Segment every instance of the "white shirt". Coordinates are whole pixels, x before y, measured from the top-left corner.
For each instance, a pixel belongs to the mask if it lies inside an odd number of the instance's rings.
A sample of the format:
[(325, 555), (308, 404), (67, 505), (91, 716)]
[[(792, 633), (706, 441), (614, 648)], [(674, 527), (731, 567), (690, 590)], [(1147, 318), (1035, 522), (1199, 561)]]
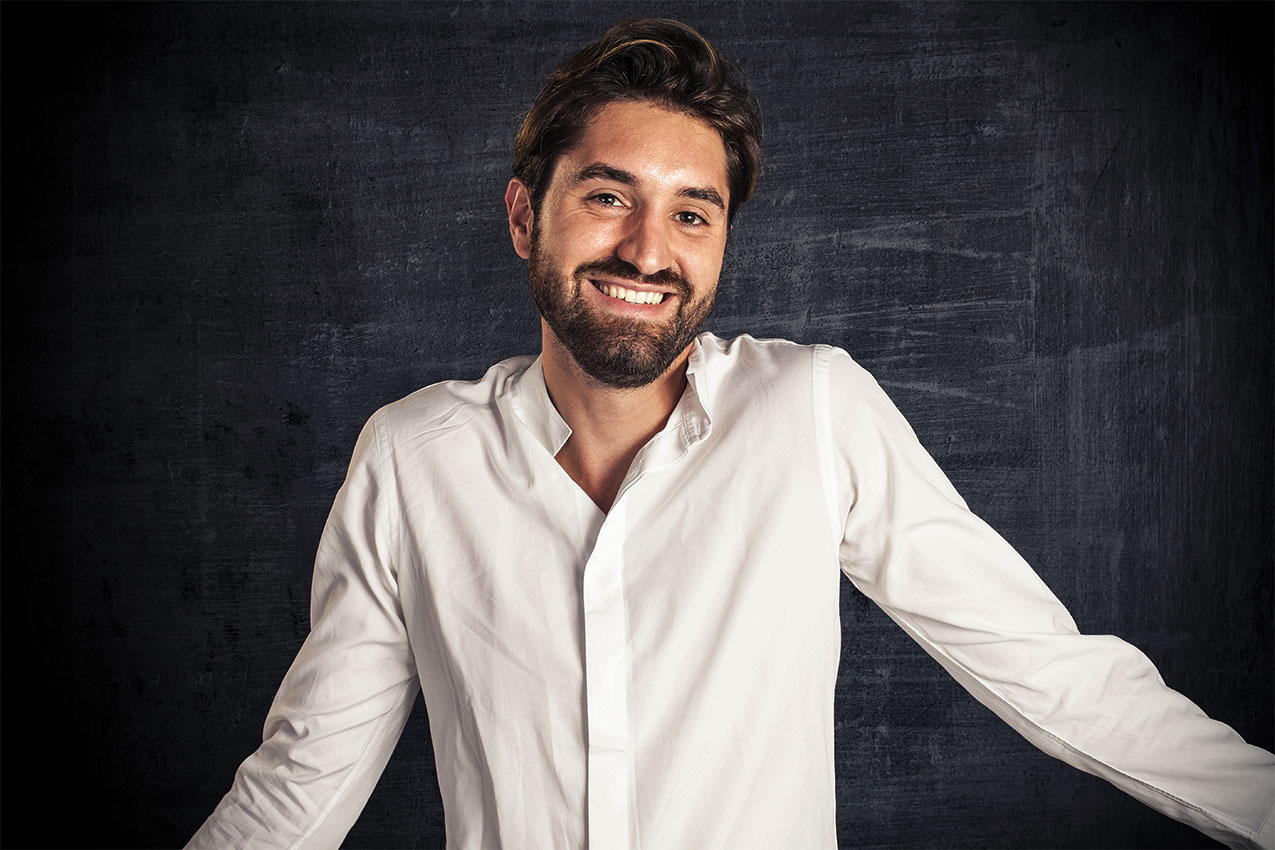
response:
[(265, 724), (263, 745), (238, 768), (232, 787), (187, 847), (336, 848), (356, 820), (399, 738), (419, 687), (424, 691), (450, 848), (836, 848), (833, 690), (840, 656), (839, 582), (843, 573), (979, 700), (1044, 752), (1109, 781), (1148, 805), (1231, 846), (1275, 847), (1275, 758), (1170, 689), (1140, 650), (1112, 635), (1080, 635), (1069, 613), (1016, 551), (968, 508), (875, 380), (841, 348), (702, 333), (687, 364), (688, 386), (665, 426), (638, 453), (609, 512), (604, 514), (553, 459), (571, 433), (547, 395), (539, 358), (520, 356), (497, 363), (479, 380), (434, 383), (376, 411), (363, 428), (319, 544), (312, 587), (311, 632), (280, 686)]

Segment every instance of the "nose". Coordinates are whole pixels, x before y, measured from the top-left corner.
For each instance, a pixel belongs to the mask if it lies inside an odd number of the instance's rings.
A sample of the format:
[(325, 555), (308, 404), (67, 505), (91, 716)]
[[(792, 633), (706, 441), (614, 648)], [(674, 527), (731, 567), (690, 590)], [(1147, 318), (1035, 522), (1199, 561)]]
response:
[(636, 268), (644, 277), (671, 267), (672, 261), (665, 224), (661, 215), (651, 210), (638, 210), (626, 218), (626, 230), (616, 252), (618, 257)]

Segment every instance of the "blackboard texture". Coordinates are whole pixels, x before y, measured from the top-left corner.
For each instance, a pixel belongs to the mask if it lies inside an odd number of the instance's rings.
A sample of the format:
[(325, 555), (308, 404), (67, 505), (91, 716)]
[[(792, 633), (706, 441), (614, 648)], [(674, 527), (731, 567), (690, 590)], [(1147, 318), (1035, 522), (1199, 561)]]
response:
[[(513, 131), (550, 68), (622, 17), (681, 17), (743, 65), (765, 114), (765, 174), (732, 235), (711, 331), (842, 345), (877, 376), (972, 507), (1024, 554), (1088, 633), (1115, 634), (1143, 649), (1169, 683), (1255, 744), (1272, 749), (1272, 5), (616, 3), (375, 5), (3, 5), (3, 840), (7, 846), (161, 847), (183, 844), (229, 786), (235, 766), (257, 746), (269, 700), (308, 629), (307, 598), (316, 543), (360, 426), (375, 408), (441, 378), (474, 378), (497, 359), (538, 350), (538, 328), (523, 265), (509, 245), (502, 201)], [(966, 694), (898, 628), (843, 580), (844, 644), (837, 695), (838, 830), (843, 847), (1218, 847), (1093, 778), (1040, 754)], [(353, 847), (443, 846), (443, 819), (423, 705), (418, 705), (397, 753), (346, 845)]]

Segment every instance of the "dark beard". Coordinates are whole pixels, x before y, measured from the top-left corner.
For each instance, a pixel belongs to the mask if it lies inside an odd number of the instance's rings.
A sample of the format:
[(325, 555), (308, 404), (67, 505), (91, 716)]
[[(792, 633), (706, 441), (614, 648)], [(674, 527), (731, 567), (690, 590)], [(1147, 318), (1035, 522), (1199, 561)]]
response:
[[(559, 280), (555, 273), (556, 265), (552, 257), (543, 253), (533, 235), (528, 267), (532, 296), (541, 315), (584, 372), (605, 385), (620, 388), (645, 386), (663, 375), (673, 361), (695, 338), (713, 306), (714, 294), (698, 302), (691, 303), (692, 288), (684, 278), (669, 270), (644, 277), (631, 265), (616, 257), (579, 266), (570, 281)], [(589, 308), (582, 287), (592, 285), (588, 279), (590, 273), (614, 279), (675, 288), (678, 299), (673, 317), (661, 323), (601, 314)]]

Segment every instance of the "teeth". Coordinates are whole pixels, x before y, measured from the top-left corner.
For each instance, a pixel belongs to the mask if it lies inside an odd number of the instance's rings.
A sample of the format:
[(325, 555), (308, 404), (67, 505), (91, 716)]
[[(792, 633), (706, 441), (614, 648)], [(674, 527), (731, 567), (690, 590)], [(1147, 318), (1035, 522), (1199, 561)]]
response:
[(635, 304), (652, 304), (659, 303), (663, 297), (663, 293), (655, 292), (644, 292), (631, 290), (615, 285), (608, 284), (597, 287), (609, 296)]

